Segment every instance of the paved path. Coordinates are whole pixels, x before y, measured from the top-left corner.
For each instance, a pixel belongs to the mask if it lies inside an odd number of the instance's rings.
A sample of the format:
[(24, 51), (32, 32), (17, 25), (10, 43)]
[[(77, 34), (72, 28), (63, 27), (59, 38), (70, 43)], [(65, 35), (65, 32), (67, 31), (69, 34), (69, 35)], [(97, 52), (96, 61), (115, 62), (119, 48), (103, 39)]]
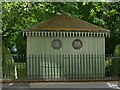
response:
[(109, 88), (120, 89), (118, 86), (118, 82), (95, 82), (85, 83), (81, 83), (75, 82), (77, 83), (73, 82), (75, 83), (48, 83), (50, 84), (46, 83), (32, 83), (31, 82), (30, 87), (37, 88), (95, 88), (93, 89), (98, 88), (100, 89), (101, 88)]
[(67, 90), (65, 89), (70, 90), (84, 90), (82, 89), (89, 90), (101, 90), (106, 89), (104, 90), (108, 89), (106, 90), (115, 89), (120, 89), (118, 86), (118, 82), (95, 82), (85, 83), (81, 83), (75, 82), (77, 83), (73, 82), (75, 83), (60, 83), (56, 82), (58, 83), (17, 83), (13, 84), (15, 83), (5, 84), (2, 86), (5, 87), (1, 90), (41, 90), (39, 89), (44, 90), (51, 90), (49, 89), (54, 90), (61, 90), (61, 88), (65, 88), (63, 89)]
[(104, 83), (92, 83), (94, 82), (88, 83), (76, 83), (72, 82), (74, 83), (49, 83), (51, 84), (43, 83), (31, 83), (30, 86), (34, 88), (63, 88), (61, 87), (68, 88), (104, 88), (102, 87), (107, 88), (108, 88), (108, 85), (107, 84), (103, 82)]

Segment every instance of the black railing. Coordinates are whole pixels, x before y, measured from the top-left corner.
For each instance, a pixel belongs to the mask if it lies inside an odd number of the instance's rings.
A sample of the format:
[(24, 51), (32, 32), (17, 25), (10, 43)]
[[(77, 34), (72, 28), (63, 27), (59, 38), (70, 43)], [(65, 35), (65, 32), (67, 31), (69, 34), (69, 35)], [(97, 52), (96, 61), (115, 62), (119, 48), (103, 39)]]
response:
[(114, 80), (116, 81), (120, 75), (120, 57), (113, 56), (109, 56), (109, 54), (106, 58), (105, 55), (99, 55), (93, 54), (87, 55), (89, 54), (76, 55), (72, 55), (68, 54), (64, 55), (47, 55), (43, 54), (45, 55), (11, 55), (13, 56), (5, 55), (3, 57), (3, 80), (8, 81), (6, 80), (13, 81), (19, 80), (32, 81), (72, 81), (101, 81)]

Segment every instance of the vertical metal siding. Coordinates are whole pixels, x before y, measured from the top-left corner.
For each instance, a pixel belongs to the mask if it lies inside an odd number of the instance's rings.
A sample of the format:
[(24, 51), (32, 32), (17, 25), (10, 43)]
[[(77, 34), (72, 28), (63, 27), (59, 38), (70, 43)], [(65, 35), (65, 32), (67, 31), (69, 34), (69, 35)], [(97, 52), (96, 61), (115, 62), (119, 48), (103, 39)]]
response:
[[(81, 75), (81, 77), (89, 78), (95, 77), (97, 74), (98, 78), (99, 76), (103, 77), (104, 75), (105, 67), (104, 63), (105, 57), (96, 57), (93, 55), (104, 55), (105, 53), (105, 38), (103, 37), (65, 37), (27, 37), (27, 56), (32, 55), (39, 55), (41, 56), (40, 59), (36, 58), (36, 60), (31, 59), (27, 60), (27, 66), (28, 66), (27, 70), (28, 70), (27, 74), (31, 76), (37, 76), (39, 73), (40, 78), (51, 79), (66, 78), (76, 79), (75, 75)], [(62, 42), (62, 46), (60, 50), (54, 50), (51, 45), (52, 40), (56, 39), (56, 38), (60, 39)], [(80, 39), (83, 43), (82, 49), (78, 50), (73, 49), (72, 44), (72, 43), (74, 39)], [(79, 55), (79, 59), (78, 60), (77, 55)], [(59, 57), (55, 55), (60, 55), (60, 57)], [(89, 57), (85, 55), (90, 55)], [(60, 59), (61, 61), (58, 60)], [(57, 63), (60, 62), (59, 64)], [(37, 64), (39, 63), (40, 65)], [(70, 76), (75, 76), (73, 77)], [(49, 70), (48, 68), (49, 66)], [(50, 55), (52, 56), (49, 56)], [(46, 68), (48, 69), (45, 69)], [(89, 74), (89, 77), (88, 76)]]
[[(28, 56), (30, 54), (60, 54), (58, 53), (63, 54), (105, 54), (105, 38), (103, 37), (97, 37), (99, 38), (91, 37), (76, 37), (78, 38), (72, 37), (52, 37), (54, 38), (50, 37), (28, 37), (27, 40), (28, 38), (27, 43), (27, 52)], [(54, 39), (60, 39), (62, 42), (62, 48), (61, 46), (60, 50), (55, 50), (53, 49), (51, 44)], [(80, 39), (83, 43), (83, 45), (81, 49), (79, 50), (75, 50), (72, 46), (73, 39), (74, 40), (76, 39)]]

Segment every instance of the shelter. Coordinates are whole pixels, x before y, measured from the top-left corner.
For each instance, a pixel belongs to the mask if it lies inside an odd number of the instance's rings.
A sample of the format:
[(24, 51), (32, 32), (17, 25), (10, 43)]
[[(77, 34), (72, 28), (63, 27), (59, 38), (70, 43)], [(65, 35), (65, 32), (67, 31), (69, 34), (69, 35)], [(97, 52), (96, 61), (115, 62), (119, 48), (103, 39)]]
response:
[[(62, 14), (41, 22), (28, 28), (24, 31), (24, 36), (27, 36), (27, 57), (31, 56), (32, 55), (39, 55), (34, 57), (35, 58), (34, 62), (30, 57), (27, 61), (27, 74), (29, 78), (33, 78), (33, 76), (37, 76), (35, 77), (38, 78), (48, 80), (58, 79), (63, 78), (68, 79), (74, 79), (74, 76), (78, 78), (86, 78), (89, 74), (89, 77), (104, 77), (105, 75), (105, 62), (104, 64), (105, 56), (105, 37), (108, 37), (110, 34), (109, 30), (100, 27), (90, 23), (71, 16), (66, 14)], [(103, 56), (101, 58), (100, 54), (101, 55)]]

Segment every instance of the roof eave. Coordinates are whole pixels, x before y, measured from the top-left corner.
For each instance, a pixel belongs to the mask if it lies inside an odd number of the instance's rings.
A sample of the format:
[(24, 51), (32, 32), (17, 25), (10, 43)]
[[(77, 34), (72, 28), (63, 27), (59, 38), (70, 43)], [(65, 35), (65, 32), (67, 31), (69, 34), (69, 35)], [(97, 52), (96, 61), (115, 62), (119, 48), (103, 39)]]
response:
[(86, 27), (86, 29), (72, 28), (29, 28), (31, 29), (27, 29), (22, 32), (24, 32), (33, 31), (31, 32), (38, 31), (71, 31), (84, 32), (108, 32), (109, 34), (110, 30), (104, 29), (94, 29), (90, 28), (92, 29), (88, 28), (88, 30)]

